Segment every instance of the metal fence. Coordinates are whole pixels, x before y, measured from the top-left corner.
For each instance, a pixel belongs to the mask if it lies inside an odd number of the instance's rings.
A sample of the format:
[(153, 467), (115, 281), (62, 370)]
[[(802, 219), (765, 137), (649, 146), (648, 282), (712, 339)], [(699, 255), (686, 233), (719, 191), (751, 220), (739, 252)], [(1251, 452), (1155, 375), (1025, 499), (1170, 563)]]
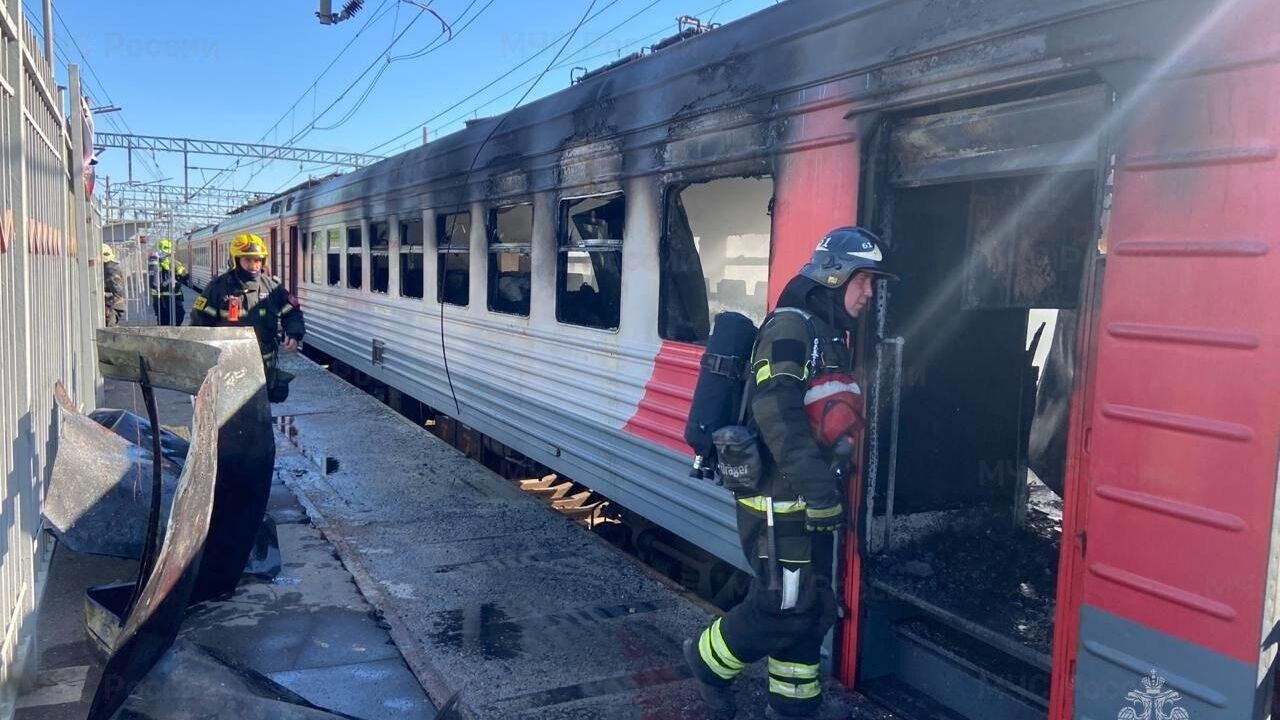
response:
[(35, 617), (51, 547), (41, 531), (40, 504), (58, 444), (52, 393), (55, 382), (62, 381), (76, 402), (87, 409), (94, 406), (97, 380), (93, 330), (104, 322), (101, 282), (99, 218), (87, 205), (80, 164), (84, 140), (81, 123), (79, 79), (76, 67), (70, 68), (65, 97), (54, 79), (50, 58), (23, 15), (21, 0), (0, 0), (0, 468), (4, 477), (0, 495), (0, 718), (10, 717), (19, 687), (31, 677), (36, 654)]

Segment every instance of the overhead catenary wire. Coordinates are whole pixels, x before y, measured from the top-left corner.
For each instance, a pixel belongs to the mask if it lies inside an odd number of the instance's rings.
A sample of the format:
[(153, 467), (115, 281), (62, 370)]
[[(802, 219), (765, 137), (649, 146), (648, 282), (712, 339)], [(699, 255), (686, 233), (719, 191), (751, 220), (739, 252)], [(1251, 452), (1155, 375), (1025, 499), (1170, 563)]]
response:
[[(403, 59), (418, 58), (435, 51), (454, 40), (497, 0), (490, 0), (473, 15), (455, 32), (450, 24), (433, 11), (426, 9), (442, 23), (443, 31), (426, 46), (405, 56), (390, 56), (390, 50), (408, 30), (408, 25), (392, 42), (325, 110), (314, 114), (311, 122), (294, 136), (286, 145), (290, 145), (303, 137), (313, 129), (327, 130), (336, 128), (347, 122), (369, 97), (382, 74), (391, 63)], [(387, 62), (359, 99), (342, 119), (328, 126), (318, 126), (317, 121), (335, 105), (384, 57)], [(245, 183), (244, 187), (248, 186), (267, 165), (263, 166), (252, 173)], [(473, 0), (454, 21), (454, 25), (460, 21), (475, 4)], [(447, 38), (443, 43), (435, 44), (442, 36)], [(409, 25), (421, 17), (421, 11)]]
[[(104, 101), (109, 104), (114, 104), (101, 79), (92, 66), (56, 5), (53, 6), (55, 20), (62, 28), (70, 44), (82, 61), (81, 65), (86, 71), (85, 80), (93, 82)], [(151, 174), (153, 180), (161, 180), (162, 174), (153, 154), (149, 157), (145, 154), (140, 155), (144, 169)], [(119, 132), (134, 133), (122, 115), (119, 120), (113, 115), (105, 115), (108, 123)], [(59, 45), (55, 45), (55, 55), (59, 56), (65, 67), (72, 64)], [(42, 13), (37, 13), (24, 0), (23, 7), (33, 17), (42, 17)], [(55, 60), (51, 57), (50, 62)]]
[[(267, 136), (280, 127), (284, 120), (292, 115), (299, 105), (310, 95), (314, 97), (320, 82), (355, 43), (374, 23), (389, 11), (384, 7), (393, 0), (382, 0), (362, 25), (299, 96), (261, 136), (257, 142), (264, 142)], [(209, 180), (205, 182), (201, 189), (207, 188), (211, 183), (218, 182), (224, 174), (241, 169), (241, 161), (236, 161)], [(251, 166), (259, 162), (266, 163), (266, 159), (250, 161), (246, 167)], [(397, 9), (401, 0), (394, 0)]]
[[(420, 128), (447, 114), (530, 63), (566, 38), (571, 38), (576, 32), (576, 28), (561, 35), (496, 78), (470, 95), (438, 113), (430, 118), (416, 124), (407, 130), (375, 146), (364, 154), (373, 154), (379, 149), (393, 145), (403, 137), (419, 132)], [(586, 19), (588, 23), (622, 0), (611, 0), (604, 7)]]
[[(582, 58), (574, 58), (577, 54), (582, 52), (624, 27), (641, 14), (648, 11), (662, 0), (658, 0), (637, 12), (576, 50), (562, 61), (550, 69), (555, 70), (568, 67), (574, 63), (621, 53), (621, 49), (615, 49)], [(521, 81), (502, 93), (464, 111), (439, 126), (441, 132), (481, 110), (524, 88), (540, 79), (540, 74)], [(625, 47), (639, 45), (669, 32), (669, 26), (665, 26), (629, 43)], [(699, 15), (718, 10), (736, 0), (721, 0), (716, 4), (699, 11)], [(396, 147), (395, 153), (417, 144), (417, 139), (413, 139)], [(424, 124), (433, 123), (441, 116), (437, 115), (427, 120)], [(445, 110), (456, 108), (458, 103)]]

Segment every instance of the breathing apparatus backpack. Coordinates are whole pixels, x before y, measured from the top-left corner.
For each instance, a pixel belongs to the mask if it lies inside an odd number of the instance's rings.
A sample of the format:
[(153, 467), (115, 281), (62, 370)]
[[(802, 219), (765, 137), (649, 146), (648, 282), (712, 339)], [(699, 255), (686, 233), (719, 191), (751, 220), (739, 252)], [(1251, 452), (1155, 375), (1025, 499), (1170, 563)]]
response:
[(758, 486), (763, 472), (763, 463), (759, 453), (758, 436), (745, 422), (749, 396), (749, 381), (751, 359), (758, 331), (754, 323), (742, 313), (728, 311), (717, 314), (702, 357), (684, 437), (696, 454), (690, 476), (713, 481), (735, 492), (750, 492)]
[[(749, 318), (737, 312), (723, 312), (717, 315), (703, 355), (684, 437), (696, 453), (690, 476), (713, 481), (736, 493), (755, 493), (761, 489), (764, 470), (759, 434), (747, 421), (752, 386), (751, 364), (759, 331)], [(816, 374), (807, 381), (804, 402), (811, 431), (819, 445), (830, 448), (851, 437), (864, 426), (862, 393), (855, 375), (847, 370)], [(811, 364), (819, 366), (819, 333), (810, 314), (795, 308), (778, 308), (775, 312), (796, 312), (805, 318), (812, 347)]]

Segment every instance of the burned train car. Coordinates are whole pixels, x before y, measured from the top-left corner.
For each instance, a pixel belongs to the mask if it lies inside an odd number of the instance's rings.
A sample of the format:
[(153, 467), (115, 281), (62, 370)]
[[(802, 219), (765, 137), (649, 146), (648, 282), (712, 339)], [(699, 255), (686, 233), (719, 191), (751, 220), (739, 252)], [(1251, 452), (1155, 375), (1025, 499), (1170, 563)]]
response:
[(687, 475), (691, 452), (680, 437), (710, 319), (725, 308), (761, 318), (826, 229), (857, 222), (883, 233), (902, 281), (879, 286), (875, 309), (855, 338), (870, 400), (861, 461), (849, 489), (858, 521), (842, 542), (841, 594), (849, 610), (832, 646), (838, 678), (910, 716), (986, 719), (1136, 717), (1152, 709), (1199, 719), (1263, 717), (1272, 692), (1277, 606), (1277, 450), (1280, 439), (1280, 269), (1275, 252), (1280, 184), (1280, 5), (1263, 0), (792, 0), (586, 78), (563, 91), (377, 164), (281, 197), (186, 239), (197, 279), (226, 264), (225, 244), (235, 232), (258, 231), (271, 245), (276, 269), (303, 299), (316, 348), (571, 477), (715, 554), (740, 563), (730, 496)]

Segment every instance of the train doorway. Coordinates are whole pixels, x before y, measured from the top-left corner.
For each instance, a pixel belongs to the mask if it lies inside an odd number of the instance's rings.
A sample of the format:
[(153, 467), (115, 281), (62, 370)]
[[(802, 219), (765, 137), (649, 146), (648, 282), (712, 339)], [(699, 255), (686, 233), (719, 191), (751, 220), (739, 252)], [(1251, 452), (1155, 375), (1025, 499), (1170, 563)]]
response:
[(1101, 168), (1105, 166), (1099, 129), (1110, 99), (1103, 87), (1087, 86), (961, 108), (931, 108), (927, 114), (898, 119), (882, 134), (877, 226), (883, 231), (902, 281), (883, 286), (873, 324), (879, 339), (866, 355), (871, 359), (868, 447), (859, 540), (863, 548), (858, 688), (909, 717), (963, 720), (1043, 720), (1048, 714), (1057, 571), (1062, 533), (1062, 465), (1074, 363), (1074, 326), (1086, 274), (1097, 248)]

